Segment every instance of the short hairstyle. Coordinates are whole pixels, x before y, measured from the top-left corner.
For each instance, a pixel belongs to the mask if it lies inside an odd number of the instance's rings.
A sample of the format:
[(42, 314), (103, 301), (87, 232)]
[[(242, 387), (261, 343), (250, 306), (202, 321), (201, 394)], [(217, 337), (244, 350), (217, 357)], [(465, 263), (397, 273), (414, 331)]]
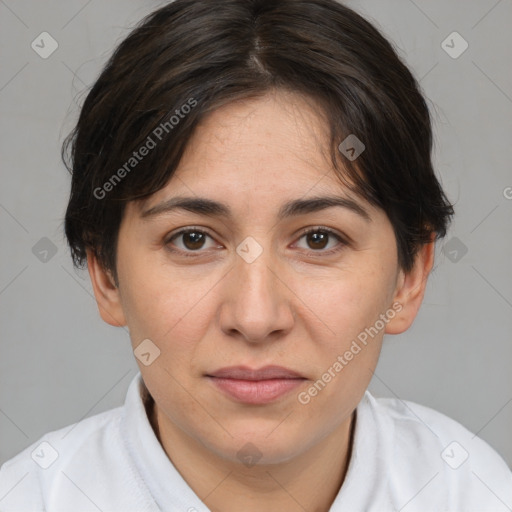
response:
[[(258, 97), (272, 90), (292, 91), (314, 100), (330, 131), (331, 159), (336, 176), (356, 194), (385, 211), (395, 232), (399, 266), (406, 271), (411, 269), (418, 249), (423, 244), (444, 236), (454, 211), (436, 178), (431, 158), (433, 140), (430, 113), (417, 81), (389, 42), (375, 27), (354, 11), (334, 0), (223, 0), (215, 3), (198, 0), (175, 0), (145, 17), (116, 48), (84, 101), (77, 123), (62, 145), (62, 159), (72, 175), (71, 192), (65, 216), (65, 231), (75, 266), (83, 267), (87, 260), (86, 249), (91, 249), (105, 269), (111, 270), (117, 283), (116, 250), (120, 222), (127, 202), (146, 198), (164, 187), (171, 178), (197, 125), (207, 113), (235, 100)], [(349, 135), (355, 135), (366, 147), (356, 160), (342, 155), (338, 147)], [(132, 153), (145, 146), (144, 156)]]

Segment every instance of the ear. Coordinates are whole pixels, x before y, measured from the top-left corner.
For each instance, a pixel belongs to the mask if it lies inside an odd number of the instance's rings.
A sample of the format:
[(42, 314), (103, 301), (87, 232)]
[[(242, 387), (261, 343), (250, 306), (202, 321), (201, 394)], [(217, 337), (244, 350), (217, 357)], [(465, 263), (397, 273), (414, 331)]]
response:
[(87, 259), (88, 269), (91, 280), (94, 293), (101, 318), (107, 323), (116, 327), (126, 326), (126, 322), (120, 299), (119, 289), (115, 284), (112, 274), (101, 265), (96, 256), (89, 248), (87, 251)]
[(395, 295), (393, 301), (399, 303), (402, 308), (386, 325), (385, 333), (390, 334), (400, 334), (407, 330), (412, 324), (418, 312), (423, 300), (428, 278), (434, 262), (434, 254), (435, 244), (434, 240), (435, 234), (433, 234), (430, 242), (421, 246), (416, 255), (414, 264), (412, 269), (406, 273), (402, 270), (400, 270), (395, 291)]

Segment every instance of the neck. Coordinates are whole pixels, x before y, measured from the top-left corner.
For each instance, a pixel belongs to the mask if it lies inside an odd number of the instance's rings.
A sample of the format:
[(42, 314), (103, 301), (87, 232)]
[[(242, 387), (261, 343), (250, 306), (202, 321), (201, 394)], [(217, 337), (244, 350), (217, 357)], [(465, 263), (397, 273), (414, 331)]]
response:
[(258, 512), (262, 510), (269, 512), (286, 510), (290, 512), (301, 512), (305, 510), (317, 512), (328, 512), (345, 478), (350, 459), (356, 418), (355, 412), (338, 428), (307, 451), (283, 463), (247, 467), (240, 463), (220, 457), (170, 422), (151, 401), (148, 416), (156, 435), (169, 458), (191, 488), (212, 511), (231, 512), (242, 510), (249, 512)]

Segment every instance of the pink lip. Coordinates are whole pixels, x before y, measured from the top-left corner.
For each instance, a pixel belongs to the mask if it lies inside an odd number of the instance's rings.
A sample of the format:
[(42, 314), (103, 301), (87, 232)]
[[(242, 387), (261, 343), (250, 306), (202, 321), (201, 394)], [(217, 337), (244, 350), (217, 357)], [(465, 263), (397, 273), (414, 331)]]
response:
[(279, 366), (267, 366), (257, 370), (241, 366), (236, 367), (230, 367), (221, 369), (207, 375), (211, 382), (218, 388), (236, 400), (244, 403), (253, 404), (264, 404), (273, 401), (287, 393), (301, 384), (306, 379), (296, 372)]

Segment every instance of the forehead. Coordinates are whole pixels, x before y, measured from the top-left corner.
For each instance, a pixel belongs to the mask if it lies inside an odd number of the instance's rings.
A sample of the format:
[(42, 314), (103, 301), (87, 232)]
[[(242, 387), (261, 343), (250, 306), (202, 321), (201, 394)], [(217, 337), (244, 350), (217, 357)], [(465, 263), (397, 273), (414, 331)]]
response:
[(224, 202), (242, 203), (250, 198), (277, 198), (311, 196), (340, 195), (361, 202), (338, 178), (330, 160), (330, 138), (329, 125), (319, 106), (309, 98), (289, 91), (272, 91), (261, 97), (232, 102), (209, 113), (196, 128), (172, 177), (164, 188), (137, 204), (140, 214), (171, 195), (224, 197)]
[[(312, 175), (325, 174), (329, 169), (327, 157), (328, 126), (321, 113), (320, 108), (309, 99), (296, 93), (285, 91), (271, 91), (264, 96), (251, 99), (239, 100), (223, 106), (207, 115), (196, 129), (184, 153), (178, 173), (183, 172), (191, 167), (204, 171), (212, 167), (219, 171), (223, 169), (236, 170), (238, 176), (258, 176), (269, 173), (277, 180), (281, 177), (283, 171), (295, 169), (295, 176), (302, 174)], [(202, 177), (206, 178), (206, 171)]]

